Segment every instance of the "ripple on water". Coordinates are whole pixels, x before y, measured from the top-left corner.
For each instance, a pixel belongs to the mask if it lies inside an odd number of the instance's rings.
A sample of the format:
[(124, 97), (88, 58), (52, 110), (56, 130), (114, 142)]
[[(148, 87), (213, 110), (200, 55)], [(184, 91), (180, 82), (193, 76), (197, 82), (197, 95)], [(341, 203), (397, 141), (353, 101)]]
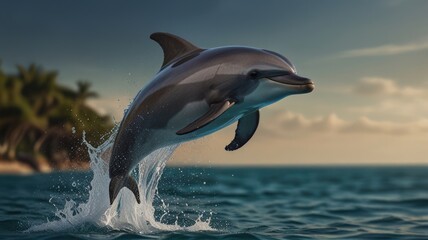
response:
[(426, 235), (422, 235), (409, 233), (404, 234), (394, 233), (390, 233), (384, 232), (386, 233), (366, 233), (351, 235), (347, 236), (346, 239), (383, 239), (381, 240), (388, 239), (400, 239), (419, 240), (426, 240), (427, 236)]
[(333, 227), (343, 229), (356, 229), (360, 227), (359, 225), (345, 222), (335, 222), (328, 225), (331, 227)]
[(399, 217), (395, 216), (386, 216), (378, 218), (368, 221), (364, 222), (367, 224), (386, 225), (397, 225), (401, 226), (402, 225), (413, 224), (413, 223), (405, 221), (405, 220)]
[(305, 214), (298, 216), (301, 218), (309, 220), (316, 221), (326, 220), (333, 221), (344, 220), (342, 217), (328, 214), (318, 213), (307, 213), (309, 214)]
[(428, 237), (428, 224), (422, 224), (424, 225), (419, 225), (411, 227), (411, 230), (417, 233), (426, 234)]
[(366, 208), (358, 206), (353, 206), (355, 207), (348, 207), (332, 209), (329, 209), (326, 211), (334, 215), (343, 216), (353, 216), (351, 217), (358, 216), (373, 216), (373, 212)]
[(372, 200), (373, 203), (377, 204), (381, 204), (398, 206), (402, 206), (420, 208), (428, 208), (428, 198), (412, 198), (408, 199), (399, 199), (395, 200), (387, 199), (380, 199)]

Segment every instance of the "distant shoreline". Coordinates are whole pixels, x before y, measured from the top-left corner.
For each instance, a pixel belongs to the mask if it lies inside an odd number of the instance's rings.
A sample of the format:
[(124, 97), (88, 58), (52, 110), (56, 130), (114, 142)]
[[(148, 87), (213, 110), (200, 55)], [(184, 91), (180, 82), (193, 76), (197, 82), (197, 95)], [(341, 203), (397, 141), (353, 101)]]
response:
[(82, 162), (78, 163), (71, 163), (71, 165), (65, 168), (59, 169), (55, 169), (48, 165), (41, 166), (41, 171), (36, 171), (27, 164), (15, 160), (13, 161), (0, 161), (0, 175), (7, 174), (26, 175), (38, 173), (48, 173), (56, 171), (69, 170), (88, 170), (89, 168), (89, 163)]

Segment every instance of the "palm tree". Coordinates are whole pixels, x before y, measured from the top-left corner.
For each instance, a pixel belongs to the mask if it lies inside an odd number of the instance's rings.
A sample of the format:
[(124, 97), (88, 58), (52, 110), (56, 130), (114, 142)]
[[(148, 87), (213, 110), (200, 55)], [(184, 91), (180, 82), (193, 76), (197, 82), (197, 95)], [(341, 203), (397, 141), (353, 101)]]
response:
[[(69, 145), (81, 142), (81, 132), (84, 130), (96, 139), (97, 135), (103, 134), (111, 128), (111, 120), (107, 117), (101, 116), (94, 110), (88, 106), (86, 101), (98, 94), (90, 89), (90, 82), (78, 81), (76, 90), (61, 86), (57, 82), (57, 71), (45, 71), (32, 63), (28, 68), (18, 65), (18, 73), (14, 75), (6, 75), (0, 68), (0, 158), (12, 160), (17, 158), (17, 151), (30, 153), (34, 156), (32, 164), (36, 166), (41, 165), (37, 161), (39, 155), (44, 155), (51, 159), (51, 163), (59, 165), (58, 160), (52, 160), (57, 151), (67, 152), (67, 156), (76, 156)], [(72, 134), (72, 126), (78, 130), (78, 134)], [(64, 145), (57, 144), (64, 141)]]
[(7, 113), (9, 121), (6, 137), (8, 144), (6, 152), (6, 158), (15, 160), (17, 148), (25, 136), (31, 131), (44, 132), (48, 127), (48, 118), (49, 112), (53, 110), (57, 104), (58, 96), (55, 91), (56, 80), (57, 72), (46, 72), (32, 64), (28, 69), (20, 65), (18, 67), (18, 74), (9, 78), (7, 87), (11, 90), (9, 93), (9, 100), (6, 104)]

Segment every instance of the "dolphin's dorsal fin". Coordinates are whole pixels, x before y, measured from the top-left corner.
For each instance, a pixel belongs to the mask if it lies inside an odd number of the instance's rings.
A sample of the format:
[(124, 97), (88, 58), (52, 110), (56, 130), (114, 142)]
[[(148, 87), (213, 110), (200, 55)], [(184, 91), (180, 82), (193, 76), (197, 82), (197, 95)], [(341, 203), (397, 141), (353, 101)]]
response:
[(202, 50), (191, 43), (179, 37), (169, 33), (157, 32), (150, 35), (150, 38), (155, 41), (160, 45), (163, 50), (164, 54), (164, 59), (163, 63), (161, 67), (162, 68), (170, 63), (174, 60), (189, 53), (198, 50)]

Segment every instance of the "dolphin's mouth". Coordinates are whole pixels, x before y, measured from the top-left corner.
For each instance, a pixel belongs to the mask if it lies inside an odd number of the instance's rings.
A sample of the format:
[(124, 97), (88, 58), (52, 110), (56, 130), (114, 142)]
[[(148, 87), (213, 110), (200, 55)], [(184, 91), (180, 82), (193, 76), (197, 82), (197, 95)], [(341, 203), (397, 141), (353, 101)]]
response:
[(313, 81), (307, 78), (298, 76), (299, 75), (292, 74), (294, 75), (286, 75), (271, 77), (267, 78), (275, 82), (285, 85), (287, 85), (310, 92), (314, 89), (314, 85)]

